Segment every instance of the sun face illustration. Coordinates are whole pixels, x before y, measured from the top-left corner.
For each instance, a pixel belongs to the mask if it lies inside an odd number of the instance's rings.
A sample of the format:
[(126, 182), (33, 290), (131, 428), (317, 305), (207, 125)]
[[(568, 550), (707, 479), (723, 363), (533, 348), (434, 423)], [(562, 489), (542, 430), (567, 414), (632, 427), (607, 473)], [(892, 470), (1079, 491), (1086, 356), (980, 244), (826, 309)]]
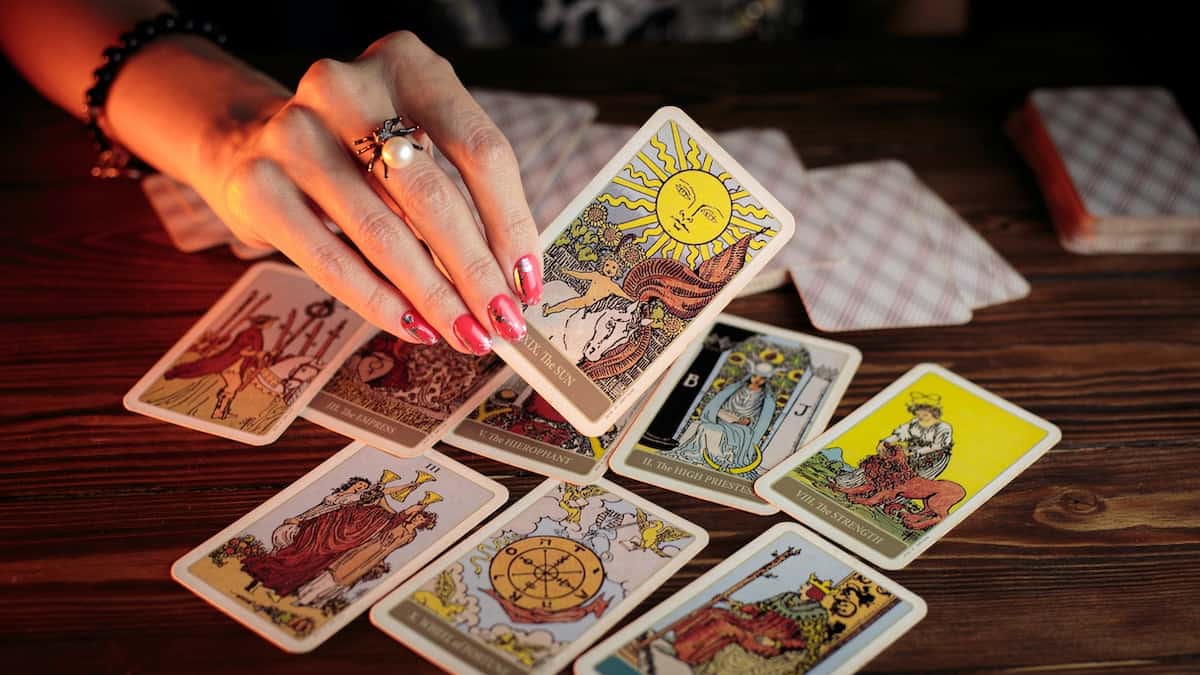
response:
[[(713, 156), (700, 148), (694, 139), (682, 134), (677, 124), (673, 121), (649, 140), (652, 150), (643, 147), (610, 183), (625, 189), (602, 193), (596, 201), (618, 208), (609, 209), (610, 220), (620, 232), (634, 234), (636, 243), (645, 246), (647, 257), (670, 257), (693, 266), (712, 257), (747, 235), (756, 235), (749, 244), (752, 250), (761, 249), (777, 230), (775, 218), (730, 176), (728, 171), (714, 164)], [(667, 129), (670, 136), (666, 142), (660, 138)]]

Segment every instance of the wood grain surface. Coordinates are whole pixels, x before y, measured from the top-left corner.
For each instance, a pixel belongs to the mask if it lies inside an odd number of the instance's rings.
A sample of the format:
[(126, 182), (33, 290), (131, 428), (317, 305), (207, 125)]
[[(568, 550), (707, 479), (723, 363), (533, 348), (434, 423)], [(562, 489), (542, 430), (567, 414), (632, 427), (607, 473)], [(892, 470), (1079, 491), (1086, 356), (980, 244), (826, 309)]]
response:
[[(1153, 72), (1116, 45), (1096, 40), (1046, 41), (952, 41), (817, 42), (789, 48), (675, 47), (450, 53), (468, 84), (591, 97), (603, 122), (638, 124), (661, 104), (678, 104), (714, 130), (751, 126), (783, 128), (811, 168), (887, 157), (904, 160), (1029, 279), (1033, 292), (1024, 300), (979, 311), (966, 326), (835, 334), (863, 351), (863, 364), (841, 403), (835, 422), (917, 362), (935, 361), (1062, 427), (1063, 441), (913, 564), (892, 576), (928, 601), (928, 618), (866, 667), (876, 672), (1197, 672), (1200, 664), (1200, 256), (1075, 256), (1058, 247), (1032, 177), (1000, 129), (1004, 117), (1033, 85), (1152, 83)], [(288, 656), (191, 595), (167, 575), (171, 562), (340, 449), (345, 439), (299, 419), (275, 445), (255, 449), (124, 412), (120, 397), (248, 266), (222, 249), (188, 256), (173, 250), (136, 184), (88, 179), (90, 149), (77, 125), (8, 75), (0, 152), (0, 205), (6, 236), (0, 257), (0, 425), (0, 666), (5, 672), (140, 673), (425, 673), (436, 668), (359, 619), (306, 657)], [(712, 544), (642, 607), (661, 601), (782, 517), (758, 518), (617, 477), (621, 484), (710, 529)], [(814, 331), (793, 288), (735, 301), (733, 313), (803, 331)], [(515, 500), (540, 479), (444, 446), (440, 449), (506, 484)], [(263, 63), (292, 82), (305, 63), (277, 53)], [(1176, 90), (1195, 121), (1193, 89)]]

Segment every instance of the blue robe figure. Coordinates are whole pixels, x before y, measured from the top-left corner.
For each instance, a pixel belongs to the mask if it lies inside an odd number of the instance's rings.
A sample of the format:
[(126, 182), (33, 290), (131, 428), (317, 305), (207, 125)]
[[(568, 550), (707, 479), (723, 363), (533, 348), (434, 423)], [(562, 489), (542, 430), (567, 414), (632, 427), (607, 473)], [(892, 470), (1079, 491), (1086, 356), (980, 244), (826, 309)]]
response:
[[(755, 447), (762, 442), (771, 422), (776, 397), (773, 388), (768, 385), (773, 368), (768, 364), (759, 363), (748, 376), (722, 389), (705, 406), (698, 421), (690, 423), (679, 437), (680, 445), (672, 452), (676, 457), (694, 464), (713, 467), (728, 473), (750, 466), (760, 457)], [(757, 468), (736, 474), (747, 479), (757, 478)]]

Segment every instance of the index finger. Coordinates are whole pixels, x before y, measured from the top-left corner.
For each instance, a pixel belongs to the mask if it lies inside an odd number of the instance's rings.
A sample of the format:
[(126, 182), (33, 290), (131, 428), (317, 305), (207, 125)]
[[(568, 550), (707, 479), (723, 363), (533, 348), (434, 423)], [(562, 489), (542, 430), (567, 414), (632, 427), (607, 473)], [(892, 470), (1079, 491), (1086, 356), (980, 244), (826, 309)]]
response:
[(393, 102), (397, 110), (417, 121), (438, 147), (458, 169), (470, 192), (485, 229), (489, 246), (514, 292), (527, 304), (538, 302), (541, 292), (541, 260), (537, 229), (524, 193), (517, 160), (509, 142), (461, 83), (448, 62), (421, 45), (429, 56), (423, 65), (403, 68), (393, 73)]

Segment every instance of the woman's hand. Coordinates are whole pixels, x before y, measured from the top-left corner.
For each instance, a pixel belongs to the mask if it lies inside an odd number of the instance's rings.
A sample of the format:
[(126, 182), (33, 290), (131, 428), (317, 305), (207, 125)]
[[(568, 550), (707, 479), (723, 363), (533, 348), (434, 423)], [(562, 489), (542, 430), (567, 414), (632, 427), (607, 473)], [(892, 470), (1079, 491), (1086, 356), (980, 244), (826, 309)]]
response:
[[(351, 64), (326, 59), (313, 64), (290, 99), (278, 99), (252, 122), (224, 132), (203, 175), (186, 177), (246, 245), (279, 248), (320, 285), (372, 323), (411, 342), (433, 343), (440, 332), (459, 351), (483, 355), (492, 348), (487, 324), (504, 339), (520, 340), (527, 330), (515, 297), (528, 304), (539, 300), (542, 286), (538, 235), (521, 184), (517, 162), (509, 143), (460, 83), (450, 65), (409, 32), (399, 32), (380, 39)], [(382, 160), (376, 161), (373, 175), (364, 170), (371, 151), (356, 156), (352, 145), (387, 120), (400, 115), (423, 129), (409, 139), (423, 146), (431, 140), (460, 171), (485, 228), (481, 233), (466, 199), (428, 153), (418, 152), (408, 165), (391, 169), (384, 180)], [(337, 224), (355, 245), (350, 247), (326, 228), (321, 213)], [(435, 257), (443, 264), (449, 279), (439, 271)]]

